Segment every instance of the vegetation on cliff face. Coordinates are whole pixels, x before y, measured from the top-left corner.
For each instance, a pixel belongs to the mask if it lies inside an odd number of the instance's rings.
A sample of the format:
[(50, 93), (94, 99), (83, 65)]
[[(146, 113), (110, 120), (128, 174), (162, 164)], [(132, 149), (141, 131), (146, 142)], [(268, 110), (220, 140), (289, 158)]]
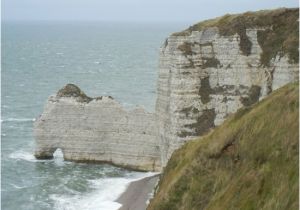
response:
[(193, 31), (199, 31), (204, 30), (210, 27), (218, 27), (221, 36), (228, 36), (236, 34), (240, 35), (240, 49), (244, 55), (250, 55), (251, 53), (252, 44), (246, 33), (246, 29), (257, 28), (255, 29), (260, 29), (257, 35), (259, 44), (264, 52), (261, 55), (261, 64), (269, 67), (271, 59), (281, 55), (287, 54), (291, 63), (299, 63), (299, 53), (298, 49), (299, 43), (299, 27), (298, 22), (299, 12), (299, 8), (291, 9), (287, 9), (270, 10), (266, 10), (255, 12), (248, 12), (243, 14), (231, 15), (228, 14), (221, 17), (201, 22), (190, 27), (186, 30), (172, 35), (177, 36), (189, 35)]
[[(103, 96), (101, 96), (93, 98), (88, 96), (77, 86), (73, 84), (68, 84), (63, 87), (63, 88), (58, 91), (57, 96), (58, 97), (74, 97), (76, 98), (78, 102), (87, 103), (91, 102), (93, 100), (102, 100)], [(109, 96), (108, 97), (108, 98), (113, 99), (113, 97)]]
[(78, 98), (80, 102), (87, 102), (87, 103), (91, 101), (92, 99), (92, 98), (87, 96), (80, 88), (73, 84), (68, 84), (58, 91), (57, 96), (60, 97), (74, 97)]
[(274, 92), (261, 102), (240, 110), (212, 132), (200, 139), (189, 142), (179, 150), (175, 151), (165, 169), (160, 181), (154, 198), (150, 203), (147, 210), (198, 210), (202, 209), (211, 210), (254, 209), (275, 210), (298, 209), (298, 202), (299, 196), (298, 189), (299, 183), (298, 179), (299, 133), (299, 83), (287, 85)]

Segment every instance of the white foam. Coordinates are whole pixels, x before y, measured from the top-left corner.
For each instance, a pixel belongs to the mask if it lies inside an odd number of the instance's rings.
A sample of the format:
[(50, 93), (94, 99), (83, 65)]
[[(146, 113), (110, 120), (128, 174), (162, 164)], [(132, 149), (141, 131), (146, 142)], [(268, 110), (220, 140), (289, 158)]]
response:
[(25, 186), (20, 186), (10, 183), (11, 187), (12, 186), (16, 189), (22, 189), (27, 187)]
[(9, 158), (18, 160), (22, 160), (32, 162), (43, 162), (52, 161), (50, 160), (39, 160), (35, 158), (33, 154), (27, 151), (21, 150), (19, 150), (14, 152), (10, 154), (9, 153)]
[(21, 160), (25, 160), (31, 162), (36, 162), (37, 160), (34, 156), (34, 155), (28, 152), (21, 150), (17, 151), (16, 151), (10, 154), (9, 157), (9, 158)]
[(131, 172), (128, 177), (120, 178), (104, 178), (96, 180), (89, 180), (91, 187), (96, 190), (93, 192), (81, 195), (63, 196), (55, 194), (49, 197), (55, 201), (55, 209), (60, 210), (75, 210), (79, 209), (92, 210), (116, 210), (123, 206), (115, 201), (126, 189), (130, 183), (137, 180), (142, 179), (146, 177), (155, 175), (157, 173), (137, 173)]
[(9, 118), (5, 119), (1, 119), (1, 122), (33, 122), (37, 119), (33, 118)]
[(51, 195), (50, 198), (55, 201), (54, 208), (54, 209), (59, 210), (76, 210), (80, 209), (89, 210), (116, 210), (120, 208), (122, 205), (115, 202), (103, 201), (96, 196), (98, 195), (90, 195), (86, 197), (84, 197), (76, 195), (71, 198), (58, 195)]
[(35, 158), (32, 152), (21, 150), (16, 151), (10, 154), (9, 153), (9, 158), (13, 159), (26, 161), (31, 162), (54, 162), (56, 165), (61, 166), (65, 165), (66, 164), (72, 164), (72, 162), (64, 161), (62, 150), (58, 149), (54, 152), (53, 157), (53, 159), (45, 160), (39, 160)]

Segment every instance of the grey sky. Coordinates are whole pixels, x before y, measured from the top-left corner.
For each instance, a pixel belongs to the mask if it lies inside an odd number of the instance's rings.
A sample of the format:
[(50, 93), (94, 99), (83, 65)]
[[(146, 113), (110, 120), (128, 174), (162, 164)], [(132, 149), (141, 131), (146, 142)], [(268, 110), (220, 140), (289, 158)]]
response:
[(236, 13), (254, 10), (275, 8), (282, 7), (298, 7), (298, 0), (146, 0), (61, 0), (2, 0), (2, 20), (84, 20), (121, 21), (161, 21), (166, 22), (170, 21), (175, 22), (193, 22), (222, 15), (226, 13)]

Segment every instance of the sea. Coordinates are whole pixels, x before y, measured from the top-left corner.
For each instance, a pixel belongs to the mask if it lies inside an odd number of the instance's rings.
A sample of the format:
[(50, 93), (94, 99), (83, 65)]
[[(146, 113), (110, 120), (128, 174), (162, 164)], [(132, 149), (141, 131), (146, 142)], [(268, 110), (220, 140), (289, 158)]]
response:
[(64, 161), (61, 151), (56, 151), (53, 160), (36, 160), (33, 154), (35, 145), (32, 133), (33, 123), (42, 112), (48, 97), (56, 92), (66, 84), (71, 83), (78, 85), (87, 95), (93, 97), (105, 95), (111, 95), (128, 109), (132, 108), (137, 105), (143, 105), (149, 112), (154, 110), (156, 95), (156, 86), (158, 71), (159, 51), (166, 37), (172, 33), (188, 27), (185, 23), (140, 23), (94, 22), (21, 22), (2, 22), (1, 88), (1, 209), (6, 210), (114, 210), (119, 208), (120, 204), (114, 202), (126, 188), (130, 182), (152, 175), (152, 173), (135, 172), (103, 164), (90, 164), (76, 163)]

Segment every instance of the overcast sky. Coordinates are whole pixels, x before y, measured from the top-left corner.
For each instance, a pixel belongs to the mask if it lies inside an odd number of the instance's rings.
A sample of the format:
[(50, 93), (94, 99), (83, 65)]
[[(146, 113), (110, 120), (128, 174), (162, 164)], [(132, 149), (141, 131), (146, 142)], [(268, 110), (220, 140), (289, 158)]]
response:
[(237, 13), (241, 12), (282, 7), (298, 7), (298, 0), (2, 0), (2, 19), (7, 20), (83, 20), (81, 21), (91, 20), (95, 21), (99, 20), (104, 21), (136, 21), (143, 22), (147, 21), (154, 22), (193, 22), (222, 15), (226, 13)]

